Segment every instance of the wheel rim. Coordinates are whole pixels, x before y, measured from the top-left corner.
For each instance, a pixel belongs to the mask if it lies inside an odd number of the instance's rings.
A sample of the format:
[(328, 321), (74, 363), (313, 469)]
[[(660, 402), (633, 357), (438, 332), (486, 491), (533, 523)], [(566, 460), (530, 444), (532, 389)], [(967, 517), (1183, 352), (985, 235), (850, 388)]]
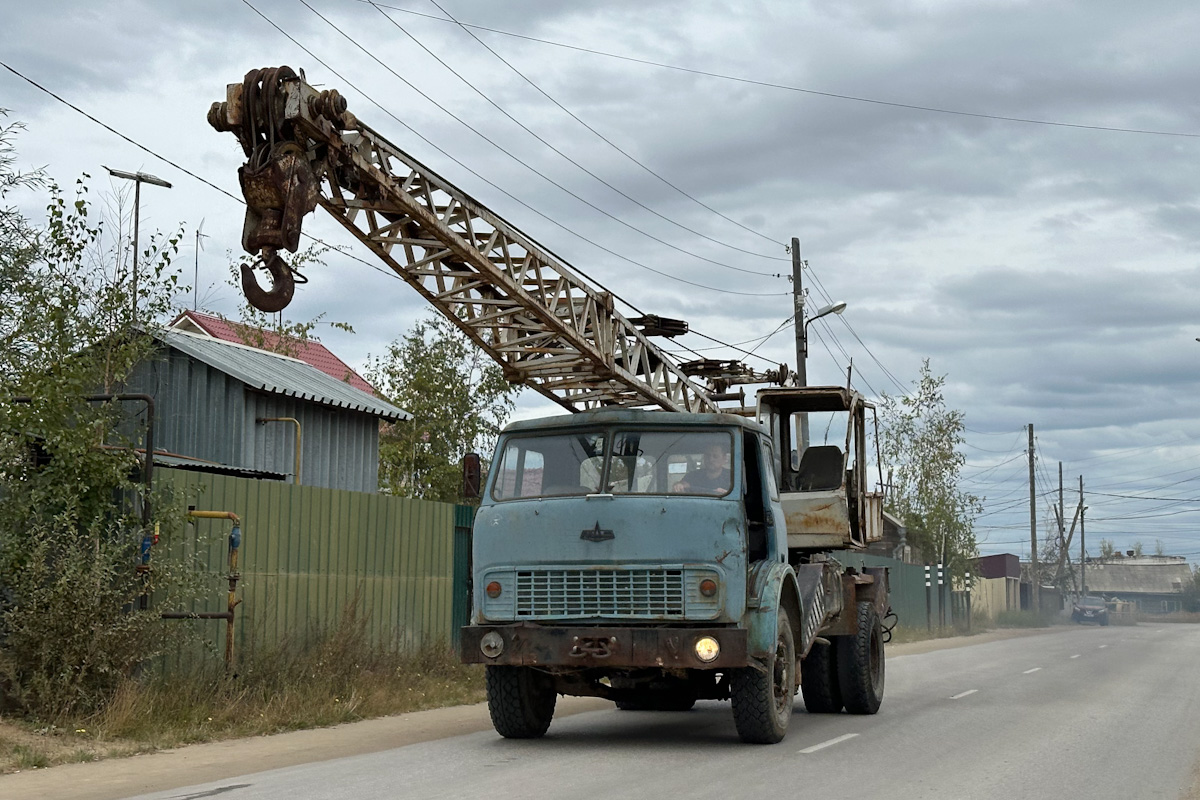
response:
[(784, 716), (790, 700), (790, 670), (794, 668), (788, 664), (788, 650), (785, 638), (781, 633), (778, 640), (773, 669), (773, 683), (772, 687), (775, 704), (776, 715)]

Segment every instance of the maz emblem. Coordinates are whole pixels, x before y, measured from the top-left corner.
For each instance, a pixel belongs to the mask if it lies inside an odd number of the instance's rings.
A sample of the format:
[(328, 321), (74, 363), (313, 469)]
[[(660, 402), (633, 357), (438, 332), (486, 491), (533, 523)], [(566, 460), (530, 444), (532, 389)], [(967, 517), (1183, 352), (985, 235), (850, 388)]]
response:
[(601, 529), (598, 519), (593, 529), (584, 529), (581, 533), (581, 539), (594, 542), (598, 542), (607, 540), (611, 540), (615, 538), (613, 530)]

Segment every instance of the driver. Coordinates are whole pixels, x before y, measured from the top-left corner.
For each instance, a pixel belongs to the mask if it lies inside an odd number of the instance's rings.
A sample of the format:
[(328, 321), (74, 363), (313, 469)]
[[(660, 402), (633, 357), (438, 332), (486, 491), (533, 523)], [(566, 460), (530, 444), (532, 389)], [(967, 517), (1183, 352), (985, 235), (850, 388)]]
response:
[(721, 441), (714, 441), (703, 450), (702, 457), (702, 464), (700, 468), (689, 471), (687, 475), (673, 486), (673, 491), (720, 496), (727, 494), (731, 487), (731, 470), (726, 466), (728, 458), (728, 443)]

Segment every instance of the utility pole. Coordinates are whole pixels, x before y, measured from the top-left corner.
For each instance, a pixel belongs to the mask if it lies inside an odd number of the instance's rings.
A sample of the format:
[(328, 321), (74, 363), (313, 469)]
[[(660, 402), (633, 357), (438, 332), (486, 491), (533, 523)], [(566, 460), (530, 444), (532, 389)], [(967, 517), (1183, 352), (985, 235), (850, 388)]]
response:
[(1083, 478), (1081, 474), (1079, 477), (1079, 490), (1080, 494), (1079, 509), (1079, 517), (1081, 544), (1080, 547), (1080, 588), (1081, 596), (1086, 594), (1085, 569), (1085, 541), (1084, 518), (1085, 507), (1084, 501)]
[(209, 237), (201, 232), (205, 221), (203, 218), (196, 230), (195, 235), (196, 240), (195, 245), (194, 284), (194, 289), (193, 310), (197, 310), (198, 306), (198, 257), (199, 253), (203, 248), (202, 239)]
[[(795, 236), (791, 240), (792, 276), (793, 280), (794, 320), (796, 355), (796, 373), (797, 385), (802, 387), (807, 385), (806, 359), (807, 355), (807, 342), (805, 318), (805, 298), (802, 280), (803, 261), (801, 257), (799, 239)], [(809, 422), (807, 413), (801, 413), (798, 447), (801, 453), (808, 447), (809, 437)]]
[(1039, 585), (1040, 581), (1037, 548), (1036, 494), (1035, 483), (1035, 458), (1034, 427), (1031, 422), (1028, 426), (1028, 462), (1029, 478), (1031, 554), (1030, 567), (1030, 608), (1036, 612), (1040, 611)]
[(129, 180), (135, 182), (135, 197), (134, 220), (132, 275), (131, 308), (132, 312), (131, 319), (136, 322), (138, 270), (140, 199), (140, 187), (143, 182), (170, 189), (172, 184), (155, 176), (140, 172), (132, 173), (104, 167), (113, 177)]
[[(796, 349), (796, 386), (808, 386), (806, 365), (807, 355), (807, 325), (829, 314), (841, 314), (848, 305), (843, 301), (835, 301), (821, 308), (810, 318), (806, 318), (805, 308), (806, 300), (802, 280), (802, 273), (805, 263), (801, 257), (798, 238), (793, 237), (791, 241), (795, 339)], [(801, 412), (799, 445), (801, 451), (807, 448), (809, 440), (809, 421), (807, 412)]]
[(1058, 546), (1060, 553), (1065, 549), (1065, 511), (1064, 498), (1063, 475), (1063, 466), (1061, 461), (1058, 462), (1059, 472), (1059, 494), (1058, 517)]

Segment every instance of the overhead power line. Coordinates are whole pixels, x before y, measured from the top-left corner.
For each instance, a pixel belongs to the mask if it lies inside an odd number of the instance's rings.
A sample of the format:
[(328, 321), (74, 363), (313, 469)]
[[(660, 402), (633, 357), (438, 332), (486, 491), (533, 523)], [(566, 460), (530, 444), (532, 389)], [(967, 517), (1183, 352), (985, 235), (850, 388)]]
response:
[(915, 111), (1033, 125), (1130, 134), (1192, 138), (1200, 138), (1200, 133), (1096, 125), (969, 111), (893, 101), (819, 90), (764, 80), (748, 78), (633, 57), (484, 26), (461, 22), (416, 11), (377, 3), (372, 0), (357, 1), (445, 23), (453, 22), (459, 26), (603, 57), (690, 74), (821, 97)]
[[(380, 13), (431, 57), (503, 115), (539, 142), (590, 177), (644, 210), (686, 232), (722, 246), (752, 255), (783, 261), (789, 260), (783, 257), (765, 256), (733, 246), (684, 225), (639, 201), (580, 163), (515, 117), (429, 48), (414, 35), (376, 6)], [(748, 269), (726, 264), (685, 251), (647, 233), (643, 233), (656, 241), (710, 263), (739, 272), (769, 277), (782, 278), (783, 274)], [(328, 20), (322, 17), (328, 23), (345, 36), (344, 32)], [(358, 47), (367, 51), (355, 42)]]
[[(337, 32), (349, 42), (415, 92), (477, 136), (520, 165), (573, 198), (611, 220), (649, 239), (690, 257), (727, 269), (770, 277), (783, 277), (775, 273), (768, 273), (736, 267), (697, 254), (675, 245), (620, 218), (588, 200), (519, 157), (422, 90), (402, 75), (347, 33), (339, 26), (315, 9), (305, 0), (299, 0), (303, 5)], [(754, 296), (769, 296), (777, 293), (730, 292), (730, 293)], [(395, 119), (397, 118), (355, 86), (354, 88)], [(242, 1), (270, 22), (266, 16), (246, 0)], [(528, 132), (549, 146), (546, 142), (522, 124), (521, 126)], [(708, 287), (703, 287), (718, 291), (729, 291)], [(276, 29), (282, 31), (275, 23), (271, 22)], [(702, 284), (691, 283), (697, 287)]]
[[(4, 62), (0, 60), (0, 66), (37, 89), (123, 140), (158, 160), (177, 169), (184, 174), (213, 189), (240, 205), (245, 205), (245, 201), (216, 184), (107, 124)], [(401, 277), (392, 271), (383, 268), (307, 233), (303, 233), (305, 238), (335, 250), (350, 259), (394, 280), (402, 281)], [(725, 347), (732, 346), (721, 340), (693, 331), (697, 335)], [(631, 308), (641, 313), (636, 307), (622, 299)]]
[[(639, 160), (605, 136), (563, 105), (475, 34), (469, 26), (463, 24), (435, 0), (430, 0), (442, 13), (549, 101), (621, 155), (668, 187), (710, 212), (740, 228), (773, 244), (786, 248), (784, 244), (730, 217), (707, 204), (678, 186)], [(756, 256), (786, 261), (786, 257), (769, 256), (738, 248), (733, 248)], [(378, 10), (379, 4), (369, 0)]]
[[(571, 235), (616, 258), (645, 270), (684, 284), (715, 292), (745, 296), (775, 296), (787, 293), (769, 292), (765, 293), (739, 292), (711, 286), (688, 280), (649, 266), (625, 256), (581, 234), (517, 197), (485, 177), (445, 150), (394, 114), (341, 73), (315, 54), (311, 49), (302, 44), (247, 0), (241, 1), (278, 32), (392, 119), (430, 147), (478, 179), (531, 212)], [(645, 314), (637, 306), (613, 291), (614, 297), (639, 314)], [(582, 276), (594, 281), (586, 272), (576, 266), (572, 268)]]

